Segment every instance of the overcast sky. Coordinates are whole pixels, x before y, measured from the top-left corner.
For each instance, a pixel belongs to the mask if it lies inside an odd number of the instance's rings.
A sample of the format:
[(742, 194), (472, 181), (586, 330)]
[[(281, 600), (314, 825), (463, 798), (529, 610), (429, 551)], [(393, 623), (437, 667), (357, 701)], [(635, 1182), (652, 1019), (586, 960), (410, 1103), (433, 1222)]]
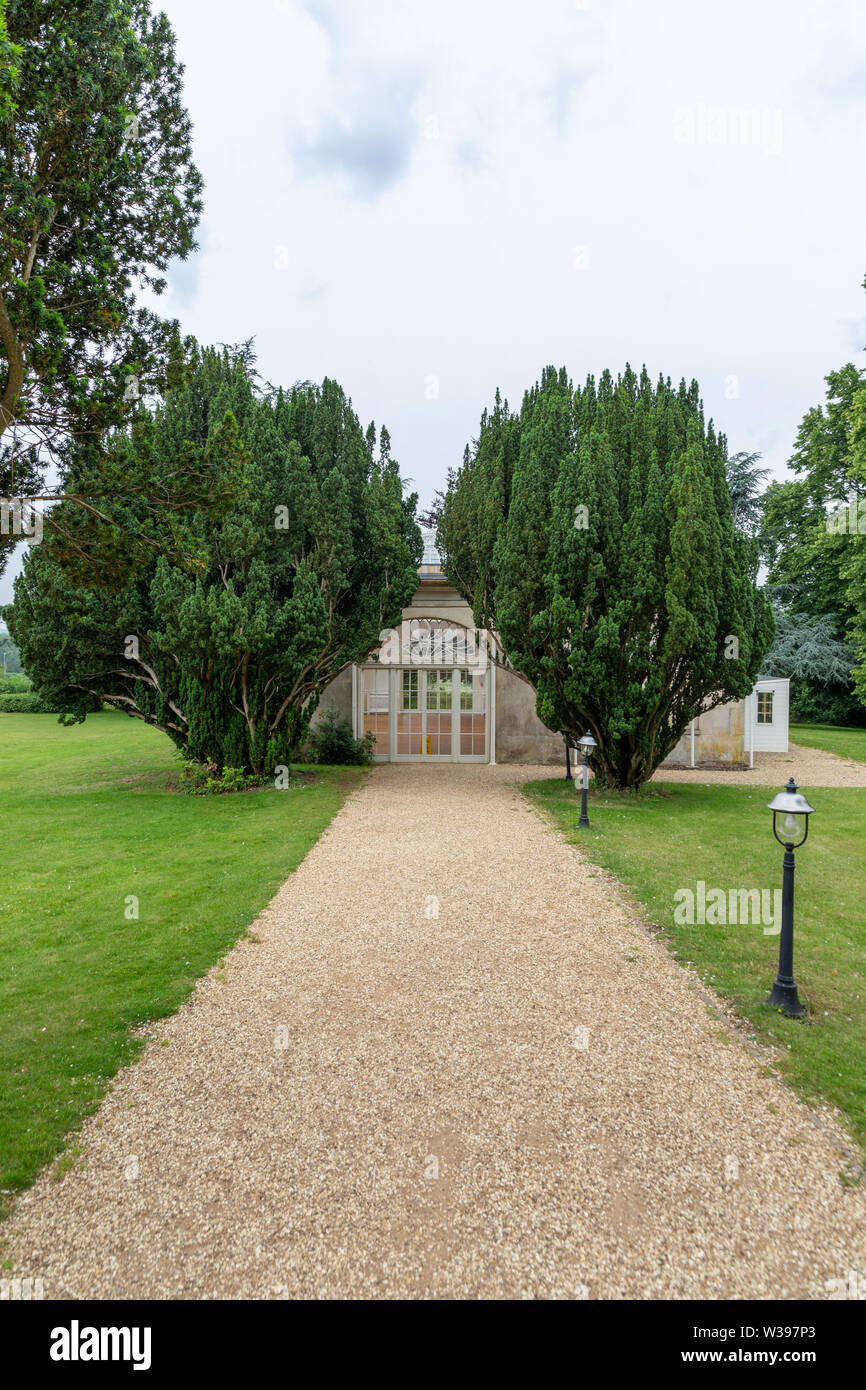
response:
[[(207, 184), (199, 251), (173, 273), (161, 307), (205, 343), (256, 339), (261, 373), (274, 384), (336, 376), (363, 420), (388, 424), (396, 456), (426, 503), (459, 460), (498, 384), (514, 406), (548, 363), (565, 364), (575, 380), (626, 364), (699, 380), (706, 408), (735, 449), (758, 450), (781, 477), (802, 414), (823, 398), (823, 376), (849, 359), (866, 366), (866, 178), (866, 2), (858, 0), (733, 0), (711, 6), (678, 0), (244, 0), (162, 0), (177, 33), (198, 162)], [(11, 565), (0, 598), (10, 599)]]

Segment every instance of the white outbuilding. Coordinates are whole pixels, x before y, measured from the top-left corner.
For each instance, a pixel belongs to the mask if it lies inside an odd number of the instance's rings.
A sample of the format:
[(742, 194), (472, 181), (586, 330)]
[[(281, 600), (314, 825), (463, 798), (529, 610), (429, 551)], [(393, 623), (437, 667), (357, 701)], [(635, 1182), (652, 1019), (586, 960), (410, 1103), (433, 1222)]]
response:
[(787, 752), (789, 735), (789, 680), (785, 678), (762, 677), (758, 679), (749, 699), (749, 730), (747, 745), (753, 752)]

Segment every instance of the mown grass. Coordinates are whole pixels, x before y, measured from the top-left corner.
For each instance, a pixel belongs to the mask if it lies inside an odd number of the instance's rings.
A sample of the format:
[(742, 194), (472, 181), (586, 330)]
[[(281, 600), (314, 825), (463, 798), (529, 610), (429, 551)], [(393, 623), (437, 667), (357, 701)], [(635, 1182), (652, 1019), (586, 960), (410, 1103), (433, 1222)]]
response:
[(849, 759), (866, 763), (866, 728), (858, 728), (818, 724), (791, 724), (789, 732), (790, 740), (795, 743), (833, 753)]
[(175, 1011), (197, 980), (233, 944), (320, 835), (362, 773), (356, 769), (317, 769), (313, 784), (280, 791), (271, 788), (227, 796), (193, 797), (179, 793), (178, 756), (162, 735), (120, 715), (105, 713), (65, 730), (53, 715), (0, 714), (0, 814), (4, 863), (0, 883), (0, 1167), (0, 1203), (31, 1180), (100, 1099), (110, 1078), (138, 1047), (129, 1030)]
[(860, 1143), (866, 1145), (866, 854), (866, 793), (859, 789), (803, 789), (816, 809), (807, 842), (797, 854), (795, 905), (795, 976), (810, 1016), (803, 1022), (787, 1019), (765, 1005), (778, 963), (778, 935), (764, 935), (763, 925), (676, 925), (674, 892), (703, 880), (708, 888), (780, 888), (782, 850), (773, 839), (767, 803), (779, 788), (673, 783), (651, 783), (638, 795), (590, 791), (590, 831), (576, 831), (580, 796), (562, 779), (527, 783), (525, 791), (594, 862), (616, 875), (645, 908), (651, 922), (663, 932), (674, 954), (693, 965), (706, 982), (733, 1001), (759, 1040), (781, 1048), (780, 1071), (804, 1099), (827, 1101), (843, 1113)]

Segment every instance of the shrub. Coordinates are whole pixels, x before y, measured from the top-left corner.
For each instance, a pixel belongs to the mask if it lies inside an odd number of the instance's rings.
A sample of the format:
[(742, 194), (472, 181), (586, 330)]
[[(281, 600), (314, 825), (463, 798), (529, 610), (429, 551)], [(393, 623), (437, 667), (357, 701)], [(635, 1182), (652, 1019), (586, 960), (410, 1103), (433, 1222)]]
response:
[[(5, 690), (0, 685), (0, 713), (17, 713), (36, 714), (51, 713), (61, 716), (61, 722), (68, 721), (67, 706), (60, 698), (50, 698), (34, 693), (28, 684), (27, 689)], [(97, 713), (102, 708), (94, 699), (91, 713)]]
[(326, 713), (318, 726), (312, 731), (311, 740), (314, 761), (321, 764), (340, 765), (365, 765), (372, 763), (375, 738), (371, 732), (356, 740), (349, 722), (340, 718), (333, 708)]
[(33, 694), (24, 691), (16, 693), (6, 693), (0, 692), (0, 713), (23, 713), (27, 714), (48, 713), (58, 713), (57, 707), (42, 700)]
[(831, 724), (841, 726), (866, 726), (866, 709), (854, 693), (851, 687), (836, 683), (822, 684), (816, 680), (804, 678), (793, 678), (791, 682), (791, 718), (794, 722)]
[(31, 679), (23, 674), (12, 674), (8, 673), (0, 676), (0, 694), (13, 694), (26, 693), (30, 691), (32, 687)]
[[(183, 763), (181, 774), (183, 792), (192, 795), (213, 795), (245, 791), (253, 787), (269, 785), (272, 779), (261, 775), (244, 773), (243, 769), (225, 766), (220, 770), (216, 763), (198, 763), (190, 760)], [(295, 780), (290, 777), (289, 784), (293, 785)]]

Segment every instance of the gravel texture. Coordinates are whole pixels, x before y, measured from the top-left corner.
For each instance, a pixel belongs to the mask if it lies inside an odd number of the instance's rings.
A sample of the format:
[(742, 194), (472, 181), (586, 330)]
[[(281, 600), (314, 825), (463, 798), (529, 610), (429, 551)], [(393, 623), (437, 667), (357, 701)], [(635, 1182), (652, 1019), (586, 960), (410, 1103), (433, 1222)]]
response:
[(790, 743), (788, 753), (756, 753), (754, 769), (658, 769), (653, 780), (667, 781), (723, 782), (732, 785), (750, 784), (782, 787), (792, 775), (800, 788), (817, 787), (866, 787), (866, 763), (854, 761), (825, 751)]
[(258, 939), (241, 942), (121, 1075), (83, 1133), (83, 1153), (59, 1183), (46, 1174), (20, 1201), (8, 1224), (14, 1277), (43, 1278), (46, 1298), (542, 1297), (546, 1298), (829, 1297), (837, 1281), (866, 1266), (866, 1198), (838, 1178), (851, 1151), (830, 1117), (810, 1111), (764, 1068), (719, 1003), (642, 928), (612, 879), (586, 863), (519, 795), (518, 781), (542, 771), (512, 767), (389, 765), (375, 769), (253, 926)]

